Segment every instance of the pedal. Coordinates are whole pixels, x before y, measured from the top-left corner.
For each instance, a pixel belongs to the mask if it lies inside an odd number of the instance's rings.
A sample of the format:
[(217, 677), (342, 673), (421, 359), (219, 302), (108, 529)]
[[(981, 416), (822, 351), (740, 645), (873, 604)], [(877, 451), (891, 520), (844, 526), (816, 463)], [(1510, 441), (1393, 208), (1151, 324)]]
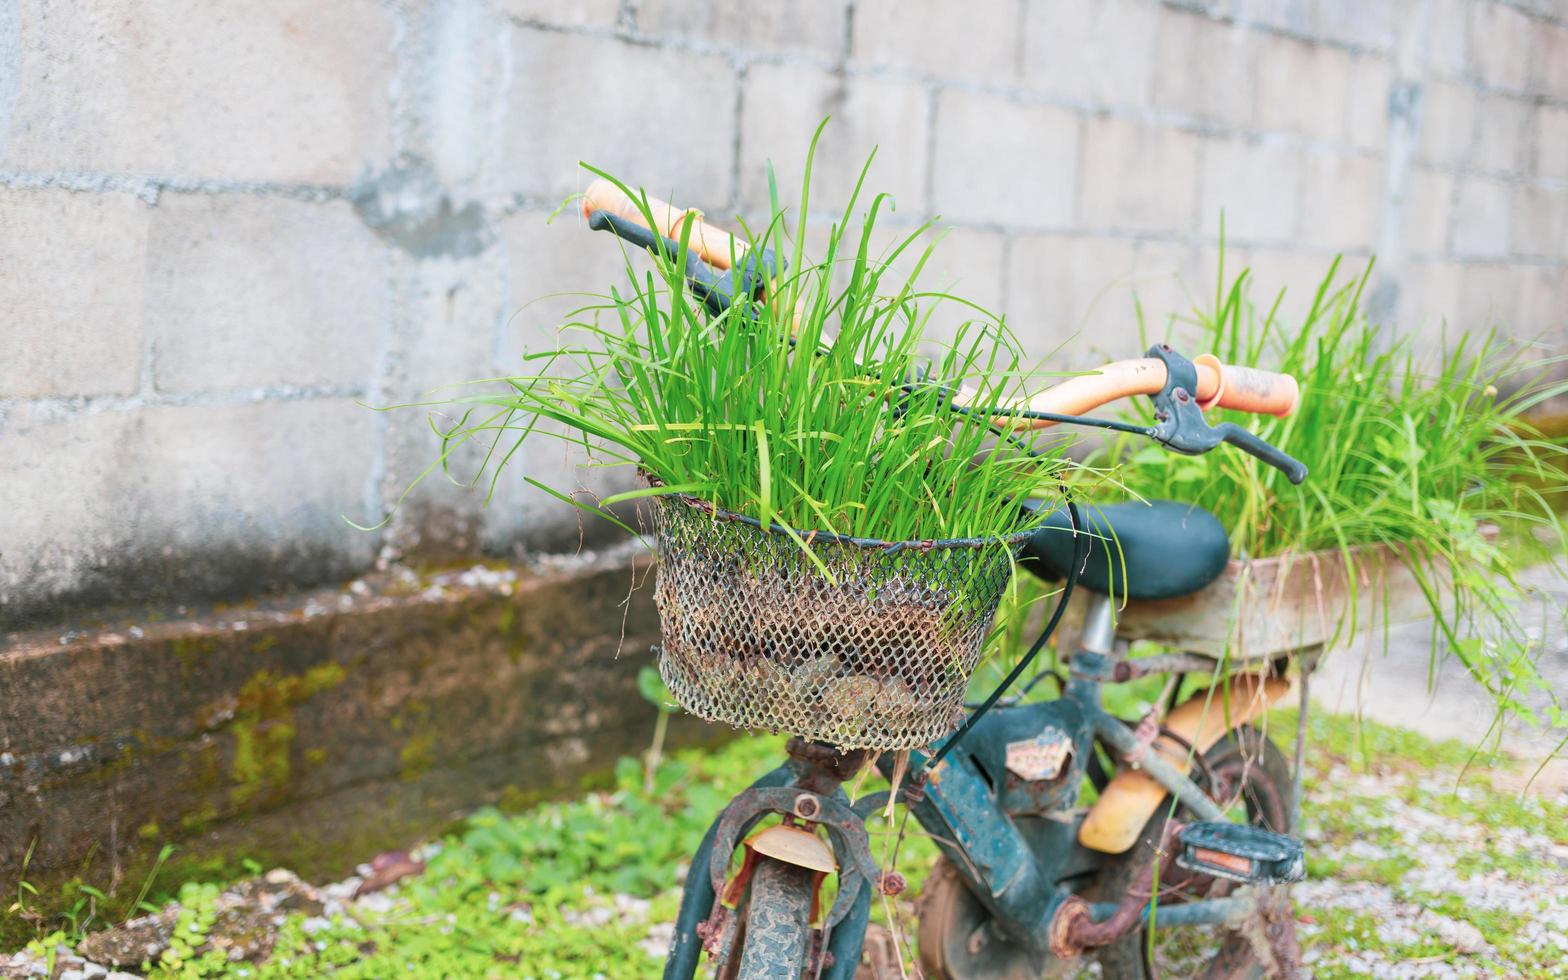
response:
[(1264, 884), (1283, 884), (1303, 880), (1305, 876), (1303, 845), (1299, 840), (1257, 827), (1235, 823), (1214, 821), (1189, 824), (1179, 832), (1180, 850), (1176, 863), (1182, 868), (1243, 883)]

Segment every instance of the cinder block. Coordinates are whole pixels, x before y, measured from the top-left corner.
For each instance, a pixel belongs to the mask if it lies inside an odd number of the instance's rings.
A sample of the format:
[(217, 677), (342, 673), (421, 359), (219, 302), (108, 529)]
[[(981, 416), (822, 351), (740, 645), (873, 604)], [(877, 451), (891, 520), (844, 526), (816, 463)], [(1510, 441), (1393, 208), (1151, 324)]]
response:
[(1446, 82), (1430, 82), (1423, 87), (1420, 113), (1420, 154), (1425, 161), (1452, 167), (1463, 167), (1472, 155), (1476, 128), (1476, 101), (1474, 93), (1468, 87)]
[(376, 412), (350, 399), (325, 399), (231, 405), (161, 406), (142, 410), (145, 444), (141, 448), (144, 504), (161, 515), (138, 532), (169, 547), (199, 549), (227, 542), (239, 547), (273, 544), (286, 537), (362, 556), (374, 551), (375, 537), (347, 526), (342, 518), (375, 519), (365, 512)]
[(0, 397), (128, 394), (138, 389), (145, 335), (143, 307), (149, 208), (127, 194), (78, 194), (64, 190), (0, 190), (0, 310), (4, 310), (4, 355), (0, 357)]
[[(1290, 336), (1305, 321), (1320, 285), (1328, 274), (1333, 260), (1331, 256), (1290, 249), (1259, 248), (1252, 251), (1251, 259), (1253, 300), (1263, 306), (1272, 306), (1278, 297), (1278, 323), (1285, 335)], [(1342, 285), (1355, 279), (1364, 271), (1367, 259), (1348, 255), (1341, 260), (1335, 276), (1335, 284)]]
[(1469, 9), (1474, 0), (1433, 0), (1429, 33), (1425, 51), (1425, 58), (1429, 73), (1447, 78), (1458, 78), (1466, 71), (1469, 27)]
[(1239, 241), (1287, 241), (1295, 235), (1298, 224), (1298, 205), (1302, 165), (1300, 155), (1289, 147), (1277, 144), (1215, 139), (1204, 142), (1201, 202), (1201, 224), (1206, 234), (1217, 236), (1223, 211), (1226, 235)]
[(1390, 99), (1393, 83), (1391, 65), (1380, 55), (1358, 55), (1351, 58), (1348, 88), (1349, 97), (1345, 120), (1346, 138), (1356, 147), (1366, 149), (1382, 149), (1386, 142), (1389, 123)]
[(1501, 258), (1507, 255), (1510, 237), (1510, 201), (1509, 184), (1500, 181), (1468, 176), (1459, 180), (1453, 223), (1453, 251), (1460, 256), (1474, 258)]
[(0, 511), (0, 539), (7, 543), (0, 551), (0, 593), (12, 603), (67, 594), (98, 569), (111, 563), (121, 541), (138, 527), (147, 504), (126, 498), (138, 488), (128, 475), (142, 473), (144, 464), (135, 457), (136, 448), (129, 439), (132, 415), (121, 412), (99, 412), (63, 419), (24, 407), (10, 411), (0, 432), (10, 462), (0, 469), (0, 495), (7, 503)]
[[(581, 362), (523, 360), (523, 354), (537, 355), (592, 342), (583, 327), (598, 324), (614, 329), (614, 313), (590, 308), (605, 305), (612, 287), (624, 297), (632, 294), (628, 260), (641, 275), (650, 265), (636, 252), (626, 251), (608, 234), (590, 232), (581, 220), (567, 214), (550, 221), (548, 213), (528, 211), (512, 215), (501, 224), (511, 296), (503, 325), (503, 374), (576, 376), (582, 369)], [(561, 492), (598, 498), (633, 487), (637, 479), (632, 467), (592, 468), (584, 452), (553, 435), (541, 433), (530, 437), (502, 474), (494, 499), (480, 516), (486, 537), (493, 545), (517, 541), (544, 551), (572, 551), (584, 534), (590, 541), (608, 534), (612, 525), (588, 516), (524, 482), (527, 476)], [(565, 433), (561, 427), (550, 425), (549, 433)]]
[(1247, 23), (1270, 27), (1289, 34), (1308, 37), (1312, 36), (1314, 26), (1312, 5), (1298, 0), (1237, 0), (1236, 18)]
[[(945, 293), (977, 305), (995, 317), (1006, 315), (1004, 287), (1006, 242), (1003, 233), (960, 228), (944, 228), (928, 235), (935, 248), (920, 278), (923, 290)], [(967, 321), (985, 319), (978, 312), (951, 300), (943, 300), (935, 306), (923, 334), (931, 341), (950, 342), (961, 324)], [(1016, 322), (1009, 314), (1006, 322), (1015, 329), (1028, 330), (1030, 325)]]
[(446, 450), (446, 473), (434, 472), (415, 485), (419, 475), (441, 459), (444, 448), (434, 429), (447, 430), (461, 420), (470, 425), (502, 423), (490, 406), (472, 406), (474, 414), (463, 420), (471, 406), (440, 404), (455, 398), (505, 392), (503, 384), (475, 385), (470, 382), (497, 377), (498, 333), (508, 312), (507, 267), (498, 248), (461, 260), (432, 256), (420, 261), (404, 253), (395, 254), (392, 275), (395, 285), (389, 345), (379, 373), (376, 403), (398, 405), (437, 404), (396, 410), (384, 416), (381, 497), (386, 502), (401, 501), (386, 534), (387, 544), (404, 557), (418, 561), (445, 562), (466, 559), (481, 545), (482, 506), (486, 485), (477, 481), (494, 429)]
[(384, 6), (371, 0), (321, 4), (305, 0), (284, 0), (259, 7), (243, 0), (227, 0), (195, 6), (139, 3), (127, 0), (62, 5), (23, 0), (20, 16), (17, 96), (0, 159), (0, 168), (24, 170), (95, 170), (294, 182), (349, 183), (368, 160), (384, 158), (389, 150), (387, 86), (391, 75), (392, 24)]
[(1477, 169), (1491, 172), (1520, 173), (1529, 167), (1529, 130), (1534, 117), (1534, 107), (1527, 101), (1506, 95), (1482, 94), (1477, 99), (1477, 135), (1472, 163)]
[(827, 58), (840, 57), (846, 46), (846, 0), (800, 0), (787, 4), (743, 4), (717, 0), (638, 0), (635, 23), (643, 35), (678, 37), (707, 43), (773, 52), (804, 54)]
[(1276, 36), (1258, 35), (1257, 124), (1261, 129), (1286, 131), (1311, 138), (1332, 141), (1344, 140), (1345, 136), (1349, 84), (1351, 80), (1351, 56), (1341, 49)]
[(1239, 19), (1313, 41), (1330, 41), (1355, 48), (1378, 51), (1386, 50), (1392, 46), (1396, 5), (1392, 3), (1369, 4), (1355, 0), (1240, 0)]
[[(1191, 348), (1190, 323), (1195, 309), (1212, 307), (1216, 281), (1219, 274), (1218, 249), (1171, 241), (1144, 240), (1137, 244), (1134, 276), (1129, 284), (1142, 318), (1141, 327), (1146, 337), (1128, 341), (1136, 347), (1125, 355), (1141, 354), (1148, 344), (1167, 339), (1174, 339), (1188, 356), (1202, 352)], [(1251, 253), (1234, 246), (1227, 246), (1224, 257), (1225, 274), (1230, 280), (1247, 265)]]
[(572, 0), (566, 3), (559, 0), (503, 0), (503, 10), (508, 14), (527, 24), (538, 24), (554, 26), (612, 28), (617, 27), (622, 4), (620, 0)]
[(1468, 264), (1462, 267), (1457, 307), (1451, 325), (1465, 332), (1478, 333), (1495, 328), (1504, 333), (1511, 333), (1516, 327), (1520, 305), (1520, 289), (1525, 283), (1529, 270), (1512, 268), (1504, 264)]
[(1166, 7), (1160, 7), (1153, 85), (1155, 106), (1212, 122), (1244, 127), (1252, 123), (1255, 94), (1256, 34), (1239, 24), (1219, 22), (1200, 15)]
[(741, 203), (746, 210), (765, 217), (769, 208), (767, 164), (773, 162), (783, 206), (797, 211), (805, 160), (813, 133), (825, 118), (832, 116), (821, 138), (813, 168), (812, 211), (839, 211), (848, 200), (860, 171), (874, 148), (877, 154), (857, 207), (868, 206), (875, 192), (891, 192), (901, 214), (910, 219), (927, 211), (926, 194), (929, 100), (925, 87), (907, 82), (834, 74), (811, 68), (783, 65), (754, 65), (746, 76), (740, 154)]
[[(501, 230), (510, 294), (506, 303), (502, 331), (503, 371), (529, 371), (521, 357), (526, 353), (535, 353), (573, 342), (573, 337), (559, 333), (559, 328), (569, 323), (589, 323), (597, 313), (587, 308), (606, 303), (612, 288), (627, 296), (631, 285), (628, 259), (639, 273), (652, 267), (637, 250), (606, 233), (592, 232), (574, 210), (553, 217), (546, 211), (520, 211), (501, 221)], [(715, 223), (734, 227), (716, 215)]]
[(1536, 21), (1531, 25), (1532, 48), (1530, 58), (1530, 78), (1529, 87), (1533, 92), (1561, 100), (1568, 100), (1568, 26)]
[(1532, 359), (1559, 355), (1568, 341), (1568, 269), (1559, 266), (1554, 268), (1536, 268), (1529, 270), (1529, 277), (1524, 284), (1513, 332), (1517, 339), (1536, 341), (1530, 354)]
[(157, 406), (130, 412), (109, 411), (63, 416), (39, 410), (18, 409), (7, 419), (4, 434), (12, 464), (0, 469), (0, 496), (8, 502), (0, 516), (0, 537), (8, 543), (0, 557), (0, 594), (29, 601), (84, 595), (98, 602), (130, 601), (151, 596), (209, 595), (293, 579), (316, 580), (366, 565), (379, 538), (347, 526), (342, 517), (373, 523), (377, 515), (365, 513), (372, 447), (372, 411), (345, 399), (233, 405)]
[(1189, 132), (1115, 117), (1097, 116), (1086, 121), (1079, 222), (1088, 228), (1188, 232), (1195, 228), (1200, 138)]
[(947, 219), (1024, 228), (1060, 228), (1071, 225), (1079, 143), (1079, 119), (1074, 113), (1053, 107), (1016, 104), (995, 96), (944, 90), (938, 102), (932, 209)]
[(1448, 247), (1448, 230), (1455, 191), (1455, 182), (1453, 176), (1437, 171), (1417, 170), (1412, 173), (1405, 208), (1405, 234), (1407, 247), (1412, 253), (1434, 255), (1445, 253)]
[(686, 206), (719, 208), (733, 200), (736, 80), (734, 67), (724, 57), (633, 45), (615, 39), (563, 34), (514, 28), (515, 78), (510, 96), (503, 150), (507, 168), (503, 181), (519, 191), (544, 198), (558, 198), (583, 189), (593, 178), (577, 164), (583, 160), (617, 175), (629, 184)]
[(1568, 259), (1568, 191), (1560, 188), (1515, 184), (1512, 188), (1510, 231), (1511, 238), (1510, 251), (1517, 255), (1527, 255), (1560, 261)]
[(1016, 236), (1011, 245), (1008, 276), (1008, 307), (1010, 321), (1032, 354), (1043, 358), (1046, 370), (1078, 370), (1092, 367), (1109, 360), (1137, 355), (1140, 349), (1133, 286), (1136, 269), (1136, 245), (1131, 240), (1093, 236), (1047, 234)]
[(155, 348), (154, 383), (159, 390), (177, 392), (278, 385), (359, 387), (366, 383), (389, 316), (386, 248), (358, 219), (348, 202), (313, 203), (237, 195), (165, 195), (152, 215), (147, 250), (146, 317)]
[(1490, 85), (1517, 90), (1525, 90), (1529, 81), (1529, 60), (1535, 23), (1526, 15), (1502, 3), (1483, 0), (1470, 5), (1469, 59), (1468, 66), (1472, 76)]
[(1146, 105), (1150, 100), (1158, 8), (1145, 0), (1107, 0), (1089, 4), (1068, 0), (1039, 0), (1026, 5), (1024, 24), (1023, 81), (1031, 87), (1063, 97), (1100, 103)]
[(924, 75), (990, 81), (1014, 80), (1018, 49), (1019, 6), (1016, 0), (971, 0), (965, 3), (952, 3), (945, 0), (863, 0), (856, 5), (852, 26), (851, 56), (854, 61), (865, 66), (892, 66)]
[(1533, 128), (1535, 149), (1534, 171), (1538, 176), (1562, 179), (1568, 179), (1568, 109), (1552, 106), (1543, 105), (1536, 108)]
[(1393, 46), (1396, 18), (1403, 8), (1394, 2), (1368, 3), (1363, 0), (1314, 0), (1311, 4), (1313, 32), (1317, 37), (1366, 50), (1387, 51)]
[(1401, 278), (1398, 317), (1398, 333), (1413, 338), (1417, 350), (1441, 350), (1469, 326), (1459, 319), (1459, 302), (1463, 266), (1448, 259), (1413, 260)]
[(1343, 251), (1369, 251), (1375, 246), (1383, 198), (1383, 160), (1377, 157), (1326, 152), (1308, 152), (1304, 157), (1300, 230), (1297, 239), (1303, 243)]

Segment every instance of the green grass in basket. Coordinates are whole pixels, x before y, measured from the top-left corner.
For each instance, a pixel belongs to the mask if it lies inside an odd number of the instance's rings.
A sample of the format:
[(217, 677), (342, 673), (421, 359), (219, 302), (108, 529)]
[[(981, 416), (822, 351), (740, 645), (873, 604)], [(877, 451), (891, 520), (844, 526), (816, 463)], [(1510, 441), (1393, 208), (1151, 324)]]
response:
[[(870, 248), (891, 201), (877, 194), (858, 216), (866, 169), (842, 215), (829, 226), (820, 260), (803, 253), (812, 157), (809, 153), (798, 209), (785, 211), (774, 188), (771, 221), (747, 239), (787, 260), (787, 267), (750, 317), (739, 305), (714, 318), (685, 285), (685, 240), (679, 256), (658, 258), (642, 273), (629, 254), (626, 279), (559, 327), (557, 348), (527, 354), (527, 371), (504, 381), (505, 390), (457, 399), (470, 410), (444, 433), (444, 460), (461, 444), (480, 439), (488, 450), (481, 476), (493, 479), (524, 438), (556, 436), (580, 444), (598, 465), (636, 467), (663, 483), (600, 500), (604, 506), (644, 495), (680, 491), (797, 532), (816, 530), (889, 540), (996, 536), (1019, 529), (1018, 498), (1051, 496), (1063, 461), (1059, 441), (1008, 432), (1044, 452), (1034, 458), (999, 438), (980, 417), (953, 415), (945, 406), (949, 396), (937, 382), (974, 386), (980, 404), (998, 404), (1022, 395), (1035, 372), (1025, 368), (1021, 347), (1002, 321), (961, 298), (925, 290), (917, 283), (934, 247), (924, 244), (930, 224), (908, 230), (881, 252)], [(939, 303), (962, 309), (969, 318), (951, 342), (933, 348), (926, 330)], [(603, 514), (601, 507), (570, 498), (557, 486), (543, 490)], [(930, 379), (905, 396), (906, 382), (919, 375)]]
[[(1529, 641), (1514, 617), (1518, 572), (1529, 562), (1560, 554), (1567, 535), (1560, 512), (1566, 495), (1560, 477), (1568, 448), (1540, 437), (1525, 414), (1568, 386), (1541, 380), (1549, 364), (1527, 362), (1491, 332), (1450, 334), (1453, 343), (1433, 350), (1368, 323), (1359, 304), (1367, 273), (1341, 283), (1337, 259), (1330, 267), (1301, 323), (1283, 323), (1277, 295), (1265, 306), (1253, 302), (1249, 271), (1226, 281), (1222, 262), (1213, 308), (1175, 326), (1179, 349), (1211, 350), (1227, 363), (1256, 365), (1293, 374), (1302, 383), (1299, 412), (1284, 420), (1211, 412), (1214, 422), (1230, 416), (1308, 465), (1311, 475), (1301, 487), (1244, 453), (1222, 450), (1197, 458), (1175, 456), (1135, 439), (1110, 443), (1101, 461), (1121, 460), (1121, 482), (1132, 495), (1193, 501), (1219, 515), (1231, 533), (1233, 553), (1260, 557), (1339, 549), (1354, 567), (1354, 545), (1386, 544), (1406, 548), (1437, 618), (1435, 650), (1451, 649), (1504, 708), (1531, 714), (1521, 701), (1522, 689), (1539, 686)], [(1568, 722), (1560, 712), (1552, 712), (1556, 725)]]

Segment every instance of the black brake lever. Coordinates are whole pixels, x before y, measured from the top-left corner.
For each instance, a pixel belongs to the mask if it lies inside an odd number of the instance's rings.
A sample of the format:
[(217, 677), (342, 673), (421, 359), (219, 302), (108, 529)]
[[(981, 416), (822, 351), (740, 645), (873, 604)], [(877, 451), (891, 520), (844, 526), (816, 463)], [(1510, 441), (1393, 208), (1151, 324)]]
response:
[(1249, 454), (1284, 473), (1289, 481), (1296, 486), (1303, 483), (1308, 475), (1308, 469), (1303, 463), (1263, 440), (1253, 433), (1231, 422), (1223, 422), (1212, 429), (1222, 434), (1223, 441)]
[[(692, 289), (711, 314), (718, 316), (741, 299), (754, 301), (775, 271), (775, 259), (771, 250), (748, 249), (740, 266), (726, 271), (717, 269), (702, 259), (695, 251), (688, 249), (686, 257), (686, 277)], [(603, 210), (596, 210), (589, 215), (588, 224), (591, 230), (607, 231), (619, 238), (650, 252), (673, 260), (680, 252), (680, 244), (637, 223)]]
[(1194, 394), (1197, 389), (1197, 370), (1194, 364), (1167, 345), (1159, 344), (1150, 348), (1147, 355), (1161, 359), (1167, 367), (1167, 380), (1162, 390), (1153, 397), (1156, 410), (1156, 423), (1151, 434), (1155, 439), (1174, 451), (1187, 455), (1201, 455), (1224, 443), (1230, 444), (1284, 473), (1291, 483), (1299, 485), (1307, 478), (1308, 470), (1305, 465), (1247, 430), (1227, 421), (1212, 427), (1206, 420)]

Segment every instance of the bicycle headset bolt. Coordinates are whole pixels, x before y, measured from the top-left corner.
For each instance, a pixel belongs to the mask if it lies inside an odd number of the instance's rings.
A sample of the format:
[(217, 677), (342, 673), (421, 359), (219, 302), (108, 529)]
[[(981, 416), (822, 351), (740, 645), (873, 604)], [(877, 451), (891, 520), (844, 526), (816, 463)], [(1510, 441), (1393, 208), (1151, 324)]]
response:
[(819, 813), (820, 807), (818, 800), (812, 795), (807, 793), (801, 793), (795, 800), (794, 808), (797, 815), (804, 819), (812, 819)]

